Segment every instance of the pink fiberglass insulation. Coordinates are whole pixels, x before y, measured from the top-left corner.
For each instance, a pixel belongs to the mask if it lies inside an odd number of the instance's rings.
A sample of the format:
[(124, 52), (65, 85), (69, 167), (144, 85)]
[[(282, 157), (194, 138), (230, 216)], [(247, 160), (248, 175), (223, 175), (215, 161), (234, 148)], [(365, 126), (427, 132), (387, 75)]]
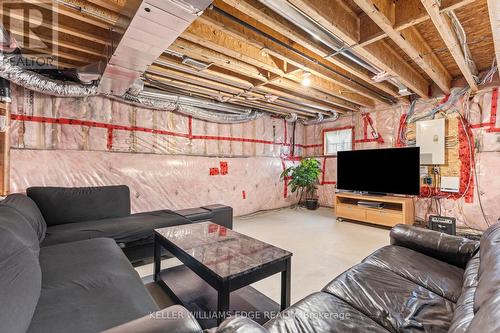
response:
[[(102, 97), (74, 98), (58, 98), (46, 96), (14, 86), (13, 93), (11, 135), (12, 148), (11, 163), (11, 192), (23, 192), (29, 186), (43, 185), (50, 186), (87, 186), (117, 184), (127, 184), (131, 189), (134, 212), (158, 209), (178, 209), (220, 203), (232, 206), (236, 215), (286, 206), (296, 202), (296, 195), (290, 195), (279, 177), (280, 173), (293, 162), (284, 159), (289, 149), (285, 141), (285, 131), (291, 131), (290, 123), (285, 130), (285, 120), (268, 116), (240, 124), (218, 124), (192, 118), (171, 112), (159, 111), (140, 108)], [(222, 175), (220, 162), (227, 166), (227, 173)], [(296, 137), (296, 144), (301, 144), (302, 134)], [(210, 175), (210, 170), (217, 170), (217, 175)]]
[[(236, 215), (248, 214), (254, 211), (288, 206), (295, 202), (295, 196), (284, 197), (283, 184), (278, 178), (283, 169), (281, 159), (272, 157), (236, 158), (217, 158), (194, 156), (124, 153), (112, 153), (97, 151), (78, 151), (13, 149), (10, 154), (13, 164), (11, 171), (11, 192), (23, 192), (28, 186), (95, 186), (115, 184), (125, 184), (131, 188), (132, 210), (136, 212), (163, 209), (180, 209), (218, 203), (232, 206)], [(220, 168), (220, 162), (227, 162), (228, 174), (209, 175), (210, 168)]]

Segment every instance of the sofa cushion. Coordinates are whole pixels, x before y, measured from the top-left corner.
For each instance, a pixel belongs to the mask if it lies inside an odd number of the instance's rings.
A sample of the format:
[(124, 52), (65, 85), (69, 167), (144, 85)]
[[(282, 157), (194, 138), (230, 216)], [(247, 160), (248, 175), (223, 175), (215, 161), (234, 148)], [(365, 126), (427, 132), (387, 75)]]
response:
[(480, 255), (478, 252), (467, 264), (464, 274), (464, 281), (462, 289), (462, 293), (456, 304), (455, 310), (450, 328), (448, 333), (466, 333), (474, 316), (474, 298), (478, 283), (478, 276), (480, 261)]
[(376, 266), (387, 269), (403, 277), (432, 291), (437, 294), (456, 303), (460, 295), (462, 289), (464, 270), (458, 267), (425, 255), (407, 248), (396, 246), (385, 246), (376, 251), (362, 261)]
[(37, 237), (29, 222), (16, 210), (7, 206), (0, 206), (0, 327), (0, 331), (12, 333), (26, 332), (31, 320), (40, 295), (42, 277), (38, 260), (39, 247)]
[(402, 224), (398, 224), (390, 230), (391, 245), (395, 245), (408, 248), (426, 255), (448, 263), (464, 269), (469, 260), (475, 255), (479, 247), (479, 242), (462, 237), (450, 235), (432, 230)]
[(140, 278), (120, 249), (112, 239), (98, 238), (94, 239), (46, 247), (40, 250), (40, 264), (43, 278), (41, 296), (28, 332), (74, 333), (85, 332), (98, 332), (141, 317), (159, 309), (147, 291)]
[(111, 238), (120, 243), (127, 243), (146, 239), (148, 244), (153, 242), (153, 229), (158, 228), (191, 223), (191, 221), (168, 210), (145, 213), (140, 213), (118, 218), (112, 218), (51, 226), (47, 230), (47, 236), (41, 246), (46, 246), (75, 241), (103, 237)]
[(339, 276), (326, 286), (323, 290), (334, 295), (343, 300), (392, 332), (410, 331), (415, 332), (447, 332), (453, 314), (454, 306), (452, 302), (401, 276), (387, 269), (366, 263), (362, 263), (350, 269)]
[(37, 235), (40, 242), (44, 239), (47, 226), (45, 221), (38, 207), (34, 201), (27, 196), (22, 194), (11, 194), (1, 201), (0, 204), (6, 206), (16, 209), (19, 214), (23, 215), (26, 219), (31, 225), (35, 231)]
[(477, 287), (474, 296), (474, 310), (475, 314), (470, 324), (468, 332), (479, 332), (483, 333), (496, 332), (500, 332), (500, 321), (498, 315), (500, 312), (500, 223), (496, 223), (487, 229), (481, 238), (480, 253), (480, 261)]
[(387, 330), (368, 317), (340, 299), (330, 294), (322, 292), (318, 292), (310, 295), (290, 307), (282, 312), (275, 318), (271, 320), (264, 325), (271, 333), (299, 333), (322, 332), (340, 332), (344, 333), (355, 332), (361, 332), (359, 328), (363, 328), (363, 332), (380, 333), (387, 333)]
[(130, 192), (128, 187), (123, 185), (117, 186), (87, 187), (68, 188), (60, 187), (31, 187), (27, 189), (27, 195), (34, 200), (41, 212), (48, 226), (60, 224), (126, 216), (130, 214)]

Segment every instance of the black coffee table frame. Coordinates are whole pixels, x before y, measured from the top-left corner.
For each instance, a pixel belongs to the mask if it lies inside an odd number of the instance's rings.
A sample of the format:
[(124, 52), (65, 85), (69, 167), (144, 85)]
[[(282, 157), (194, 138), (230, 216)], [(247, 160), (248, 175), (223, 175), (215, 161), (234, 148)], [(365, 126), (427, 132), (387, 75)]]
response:
[(154, 239), (154, 269), (153, 278), (156, 283), (159, 284), (166, 293), (177, 302), (182, 302), (161, 278), (161, 257), (162, 247), (171, 253), (218, 292), (217, 305), (217, 323), (220, 324), (229, 312), (230, 302), (230, 293), (234, 291), (275, 274), (281, 273), (281, 311), (290, 306), (291, 264), (291, 255), (275, 261), (265, 264), (258, 268), (239, 274), (234, 277), (223, 279), (164, 237), (159, 234), (155, 230)]

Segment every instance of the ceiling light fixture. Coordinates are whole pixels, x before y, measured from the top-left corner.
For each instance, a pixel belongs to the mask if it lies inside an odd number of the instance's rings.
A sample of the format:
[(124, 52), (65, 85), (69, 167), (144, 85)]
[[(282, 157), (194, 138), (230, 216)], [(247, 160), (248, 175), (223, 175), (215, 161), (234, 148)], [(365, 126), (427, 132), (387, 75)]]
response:
[(302, 82), (301, 82), (303, 86), (309, 86), (311, 83), (311, 77), (310, 79), (311, 73), (306, 71), (305, 71), (302, 76)]

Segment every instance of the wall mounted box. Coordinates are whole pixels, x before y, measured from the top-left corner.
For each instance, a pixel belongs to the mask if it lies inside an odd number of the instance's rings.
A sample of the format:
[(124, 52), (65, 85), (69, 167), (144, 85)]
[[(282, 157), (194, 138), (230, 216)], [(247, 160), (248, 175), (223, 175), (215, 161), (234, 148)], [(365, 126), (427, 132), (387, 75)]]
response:
[(446, 192), (458, 193), (460, 188), (460, 178), (458, 177), (450, 177), (442, 176), (440, 180), (440, 187), (441, 191)]
[(416, 122), (416, 144), (420, 149), (420, 164), (425, 165), (436, 165), (445, 164), (445, 126), (446, 122), (444, 118), (431, 120), (419, 121)]

